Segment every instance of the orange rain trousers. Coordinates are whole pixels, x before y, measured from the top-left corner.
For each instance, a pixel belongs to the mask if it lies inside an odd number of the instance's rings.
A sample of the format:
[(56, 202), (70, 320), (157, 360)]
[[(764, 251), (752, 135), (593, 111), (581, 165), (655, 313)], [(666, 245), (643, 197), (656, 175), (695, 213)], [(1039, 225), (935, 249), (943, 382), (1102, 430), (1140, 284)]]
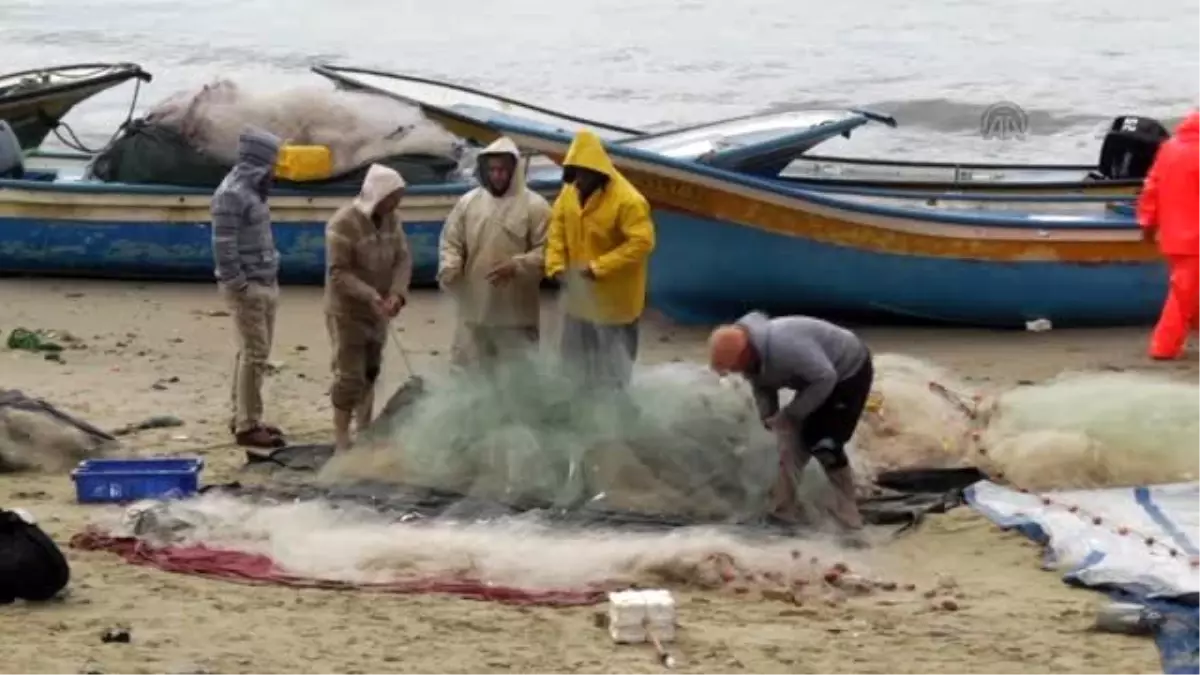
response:
[(1158, 322), (1152, 335), (1149, 352), (1153, 359), (1176, 359), (1182, 354), (1191, 331), (1197, 329), (1200, 316), (1200, 255), (1168, 255), (1167, 260), (1170, 272), (1168, 295)]

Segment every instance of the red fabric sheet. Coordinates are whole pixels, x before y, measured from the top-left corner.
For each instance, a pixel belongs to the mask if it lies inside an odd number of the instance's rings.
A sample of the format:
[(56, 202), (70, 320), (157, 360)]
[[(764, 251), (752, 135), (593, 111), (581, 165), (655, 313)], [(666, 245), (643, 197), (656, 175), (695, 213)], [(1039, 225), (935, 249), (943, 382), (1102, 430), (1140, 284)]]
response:
[(96, 530), (87, 530), (74, 536), (69, 543), (73, 549), (114, 552), (130, 563), (153, 567), (171, 572), (194, 575), (248, 584), (277, 584), (295, 587), (340, 590), (363, 590), (392, 593), (442, 593), (477, 600), (529, 606), (578, 606), (596, 604), (605, 598), (604, 592), (596, 589), (578, 590), (536, 590), (492, 585), (476, 580), (427, 578), (375, 583), (358, 583), (298, 576), (282, 571), (269, 556), (232, 550), (214, 549), (202, 545), (155, 547), (133, 537), (114, 537)]

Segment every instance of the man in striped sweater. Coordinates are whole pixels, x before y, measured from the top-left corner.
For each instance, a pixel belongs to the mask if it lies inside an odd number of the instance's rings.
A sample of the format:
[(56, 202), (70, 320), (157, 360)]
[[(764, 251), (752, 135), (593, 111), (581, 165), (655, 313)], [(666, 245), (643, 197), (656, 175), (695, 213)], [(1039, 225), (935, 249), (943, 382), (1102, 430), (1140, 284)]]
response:
[(263, 423), (262, 388), (272, 344), (278, 295), (279, 256), (274, 243), (267, 197), (281, 143), (279, 139), (264, 130), (248, 128), (239, 136), (238, 161), (213, 194), (211, 206), (215, 274), (222, 294), (234, 319), (237, 347), (231, 398), (232, 414), (231, 429), (239, 445), (265, 448), (285, 446), (280, 429)]

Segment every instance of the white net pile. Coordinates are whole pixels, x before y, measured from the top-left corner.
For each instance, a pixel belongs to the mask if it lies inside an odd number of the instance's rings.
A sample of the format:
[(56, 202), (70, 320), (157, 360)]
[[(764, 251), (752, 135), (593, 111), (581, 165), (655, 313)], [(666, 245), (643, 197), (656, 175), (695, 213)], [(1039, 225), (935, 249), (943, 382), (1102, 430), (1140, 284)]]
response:
[(229, 164), (236, 160), (238, 137), (247, 124), (262, 128), (295, 145), (324, 145), (331, 149), (335, 175), (379, 159), (402, 154), (423, 154), (462, 160), (465, 152), (464, 144), (456, 137), (423, 116), (417, 109), (387, 97), (320, 87), (303, 87), (266, 93), (247, 90), (228, 79), (219, 79), (195, 91), (178, 92), (157, 104), (146, 116), (146, 122), (176, 130), (193, 146)]
[(401, 578), (430, 578), (469, 579), (529, 589), (573, 588), (593, 584), (666, 583), (704, 587), (725, 584), (722, 573), (731, 567), (747, 578), (817, 580), (828, 565), (841, 561), (863, 567), (831, 540), (772, 537), (749, 538), (713, 527), (691, 527), (645, 533), (600, 528), (565, 530), (518, 519), (472, 523), (433, 522), (417, 524), (398, 523), (367, 509), (335, 508), (321, 501), (262, 505), (219, 494), (207, 494), (192, 500), (136, 504), (124, 512), (107, 514), (101, 525), (113, 534), (139, 537), (154, 545), (203, 544), (212, 548), (268, 555), (283, 570), (300, 576), (357, 583), (379, 583)]
[(1200, 389), (1194, 384), (1138, 373), (1107, 372), (1103, 373), (1071, 373), (1035, 386), (1018, 387), (997, 397), (988, 412), (989, 419), (979, 443), (987, 455), (982, 464), (1004, 474), (1004, 479), (1029, 490), (1072, 489), (1160, 484), (1198, 480), (1200, 459)]
[(1196, 384), (1146, 374), (1111, 372), (1069, 373), (1045, 382), (997, 392), (980, 392), (939, 367), (906, 357), (886, 354), (877, 358), (876, 400), (858, 428), (855, 441), (859, 454), (857, 465), (866, 473), (900, 468), (977, 466), (995, 478), (1029, 490), (1082, 489), (1195, 481), (1199, 475), (1200, 391)]

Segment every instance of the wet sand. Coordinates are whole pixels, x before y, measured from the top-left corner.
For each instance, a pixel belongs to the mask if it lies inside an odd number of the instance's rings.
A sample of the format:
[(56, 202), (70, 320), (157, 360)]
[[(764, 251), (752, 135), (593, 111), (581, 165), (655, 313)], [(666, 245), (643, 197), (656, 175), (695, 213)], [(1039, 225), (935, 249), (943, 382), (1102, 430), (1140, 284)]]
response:
[[(399, 596), (235, 585), (134, 567), (109, 554), (67, 551), (74, 572), (71, 590), (64, 602), (4, 609), (0, 618), (6, 638), (5, 670), (29, 672), (545, 672), (661, 670), (648, 647), (617, 647), (593, 623), (594, 609), (520, 609), (437, 596)], [(874, 553), (896, 580), (915, 583), (917, 591), (849, 598), (843, 605), (796, 606), (736, 592), (679, 593), (679, 671), (696, 672), (1158, 672), (1158, 658), (1151, 640), (1086, 632), (1101, 595), (1068, 588), (1057, 573), (1041, 571), (1038, 548), (1017, 534), (1002, 533), (967, 509), (957, 509)], [(16, 326), (69, 331), (83, 342), (56, 363), (30, 353), (3, 350), (3, 387), (20, 389), (106, 429), (169, 413), (184, 420), (184, 427), (143, 432), (125, 439), (132, 452), (148, 454), (198, 449), (206, 459), (205, 482), (231, 481), (244, 456), (229, 444), (227, 405), (233, 348), (231, 322), (211, 286), (9, 279), (0, 281), (0, 328), (6, 336)], [(888, 327), (861, 330), (875, 352), (900, 352), (936, 362), (987, 388), (1046, 379), (1066, 370), (1118, 368), (1166, 372), (1195, 383), (1198, 363), (1152, 364), (1143, 357), (1146, 329), (1060, 330), (1038, 333)], [(294, 437), (328, 438), (330, 410), (326, 392), (329, 360), (318, 289), (286, 287), (283, 292), (273, 357), (279, 368), (266, 385), (268, 415)], [(73, 503), (73, 486), (66, 475), (0, 475), (0, 505), (28, 508), (63, 547), (97, 511)], [(443, 369), (453, 324), (451, 308), (434, 293), (421, 293), (401, 315), (399, 341), (417, 373)], [(701, 358), (705, 331), (649, 320), (641, 338), (644, 361)], [(952, 577), (958, 610), (933, 609), (923, 592)], [(386, 353), (384, 390), (389, 391), (408, 376), (394, 344)], [(132, 644), (101, 644), (100, 632), (119, 623), (132, 628)], [(547, 333), (556, 329), (549, 306)]]

